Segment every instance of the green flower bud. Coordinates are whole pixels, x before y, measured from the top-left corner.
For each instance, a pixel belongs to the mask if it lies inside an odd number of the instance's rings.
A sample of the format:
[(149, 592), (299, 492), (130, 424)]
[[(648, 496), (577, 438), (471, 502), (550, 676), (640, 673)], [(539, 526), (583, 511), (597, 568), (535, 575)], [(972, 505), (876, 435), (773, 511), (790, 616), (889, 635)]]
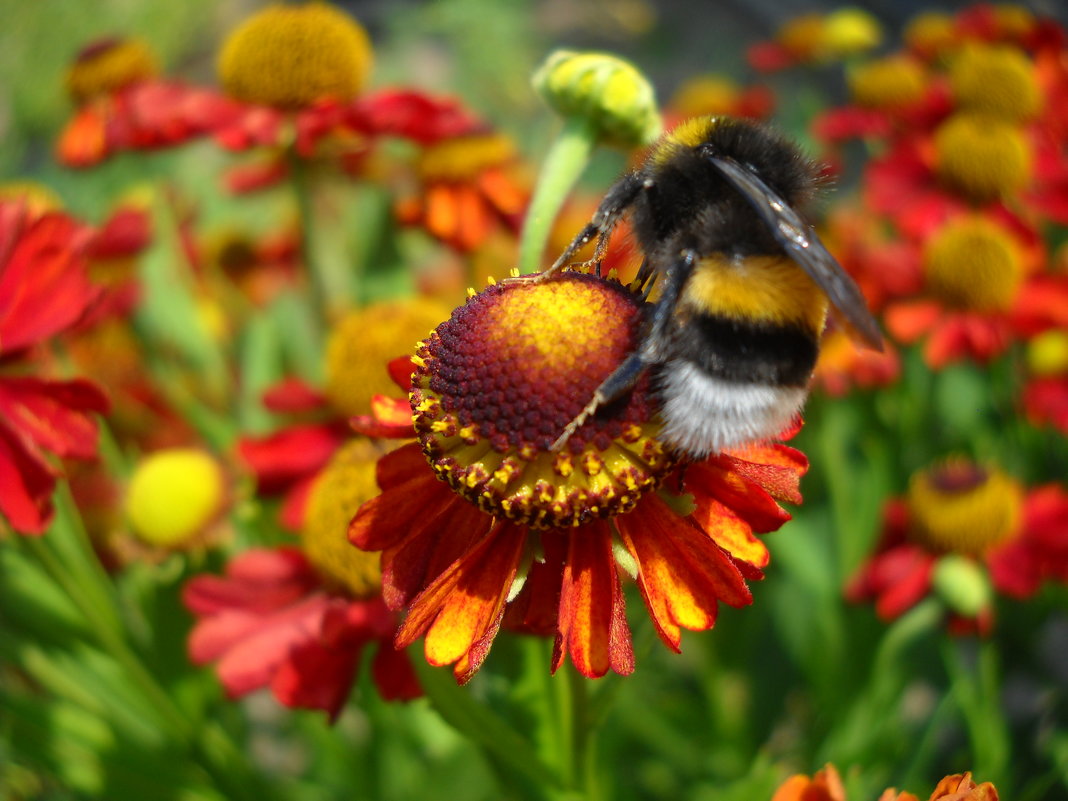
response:
[(984, 570), (972, 559), (961, 555), (949, 554), (940, 559), (933, 573), (932, 584), (936, 593), (952, 611), (964, 617), (974, 618), (990, 605), (992, 596), (991, 586)]
[(661, 133), (662, 125), (652, 85), (633, 65), (617, 57), (603, 53), (582, 53), (561, 50), (552, 53), (532, 77), (533, 86), (552, 108), (565, 117), (587, 118), (596, 131), (597, 136), (609, 143), (629, 148), (650, 143)]

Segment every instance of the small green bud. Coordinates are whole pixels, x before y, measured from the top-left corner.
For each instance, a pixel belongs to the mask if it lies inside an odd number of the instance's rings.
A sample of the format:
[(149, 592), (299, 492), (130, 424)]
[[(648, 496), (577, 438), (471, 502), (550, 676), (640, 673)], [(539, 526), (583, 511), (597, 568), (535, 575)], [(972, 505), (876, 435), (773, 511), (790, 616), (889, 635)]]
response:
[(990, 605), (992, 596), (991, 586), (985, 572), (973, 559), (955, 554), (948, 554), (939, 559), (932, 577), (932, 584), (937, 594), (952, 611), (964, 617), (974, 618)]
[(603, 53), (583, 53), (562, 50), (553, 52), (532, 77), (533, 86), (552, 108), (565, 117), (582, 117), (588, 119), (596, 130), (597, 136), (609, 143), (628, 148), (649, 144), (661, 133), (662, 125), (653, 87), (641, 72), (631, 64), (615, 56)]

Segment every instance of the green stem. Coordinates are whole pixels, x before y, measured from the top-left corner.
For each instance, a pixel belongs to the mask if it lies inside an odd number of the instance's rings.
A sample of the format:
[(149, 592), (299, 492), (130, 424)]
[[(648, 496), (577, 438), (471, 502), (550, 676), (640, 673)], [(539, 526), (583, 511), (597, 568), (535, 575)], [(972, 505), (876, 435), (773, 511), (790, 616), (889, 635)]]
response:
[(547, 155), (539, 175), (537, 186), (525, 220), (520, 243), (518, 265), (521, 274), (529, 274), (540, 270), (542, 256), (554, 221), (567, 195), (587, 165), (597, 142), (597, 128), (589, 119), (578, 116), (566, 118), (564, 126)]
[(1010, 764), (1011, 738), (1000, 706), (997, 655), (994, 646), (989, 642), (980, 643), (977, 663), (968, 665), (962, 654), (962, 642), (946, 642), (943, 647), (943, 655), (950, 681), (952, 693), (962, 713), (971, 743), (974, 757), (974, 773), (984, 781), (991, 781), (1004, 792), (1009, 789), (1006, 784), (1007, 769)]
[(348, 304), (349, 290), (341, 276), (331, 274), (322, 252), (313, 195), (313, 183), (309, 163), (290, 149), (288, 156), (290, 179), (299, 217), (301, 255), (311, 288), (311, 300), (314, 319), (330, 321), (344, 310)]
[(478, 702), (466, 688), (458, 687), (450, 671), (432, 667), (417, 657), (413, 662), (425, 695), (443, 719), (499, 764), (506, 767), (517, 775), (534, 783), (547, 796), (564, 788), (561, 776), (540, 759), (529, 740), (517, 731), (505, 720), (487, 706)]

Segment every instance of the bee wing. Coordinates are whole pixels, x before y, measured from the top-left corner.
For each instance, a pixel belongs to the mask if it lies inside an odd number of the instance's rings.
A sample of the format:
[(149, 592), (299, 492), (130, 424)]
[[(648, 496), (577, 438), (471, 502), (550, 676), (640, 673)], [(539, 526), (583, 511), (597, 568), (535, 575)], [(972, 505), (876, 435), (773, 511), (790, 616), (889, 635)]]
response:
[(743, 196), (757, 212), (790, 257), (806, 272), (827, 295), (830, 301), (864, 342), (876, 350), (882, 350), (882, 337), (876, 322), (869, 311), (865, 300), (856, 284), (827, 250), (816, 234), (788, 204), (751, 171), (731, 159), (719, 156), (710, 156), (712, 163)]

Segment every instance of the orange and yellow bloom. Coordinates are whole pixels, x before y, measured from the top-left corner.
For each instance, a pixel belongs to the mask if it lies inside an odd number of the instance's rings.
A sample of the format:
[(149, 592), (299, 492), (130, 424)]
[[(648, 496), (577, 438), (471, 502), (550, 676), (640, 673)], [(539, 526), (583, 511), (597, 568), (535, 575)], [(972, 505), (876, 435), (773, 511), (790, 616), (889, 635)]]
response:
[(382, 493), (361, 507), (350, 526), (350, 538), (360, 549), (382, 552), (383, 593), (389, 607), (409, 610), (396, 639), (400, 648), (423, 636), (430, 664), (453, 664), (458, 681), (466, 681), (478, 670), (502, 624), (554, 637), (553, 670), (568, 657), (584, 676), (632, 672), (634, 661), (621, 581), (626, 574), (634, 578), (662, 641), (677, 652), (682, 629), (703, 630), (714, 626), (720, 602), (739, 607), (752, 602), (747, 580), (761, 579), (770, 555), (755, 533), (774, 531), (790, 518), (778, 501), (799, 502), (798, 482), (808, 465), (803, 455), (786, 445), (761, 443), (685, 465), (657, 440), (656, 405), (645, 378), (628, 397), (581, 425), (564, 449), (551, 451), (553, 440), (579, 411), (600, 382), (637, 342), (643, 301), (623, 284), (585, 274), (568, 272), (550, 282), (498, 284), (473, 297), (418, 347), (408, 402), (380, 400), (376, 418), (356, 419), (357, 427), (419, 438), (381, 459), (377, 476)]

